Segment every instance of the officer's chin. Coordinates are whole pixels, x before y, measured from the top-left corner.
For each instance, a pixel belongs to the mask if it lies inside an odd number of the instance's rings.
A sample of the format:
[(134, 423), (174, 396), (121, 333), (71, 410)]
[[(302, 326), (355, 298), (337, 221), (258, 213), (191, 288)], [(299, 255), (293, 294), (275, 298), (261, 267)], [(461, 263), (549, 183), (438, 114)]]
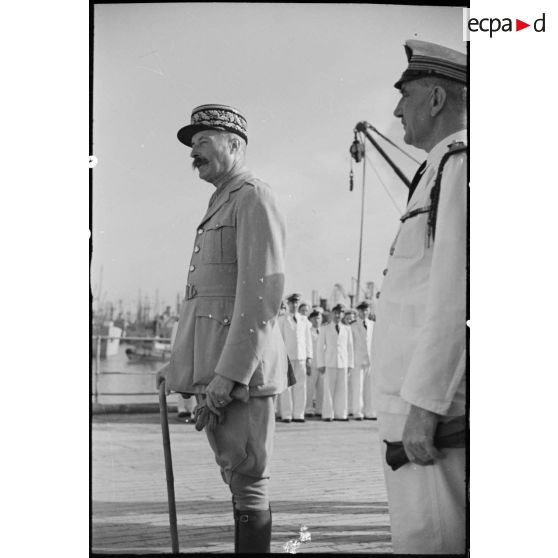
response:
[(207, 165), (203, 165), (199, 167), (197, 167), (198, 173), (198, 177), (203, 180), (209, 181), (210, 173), (210, 171), (208, 167), (207, 169)]

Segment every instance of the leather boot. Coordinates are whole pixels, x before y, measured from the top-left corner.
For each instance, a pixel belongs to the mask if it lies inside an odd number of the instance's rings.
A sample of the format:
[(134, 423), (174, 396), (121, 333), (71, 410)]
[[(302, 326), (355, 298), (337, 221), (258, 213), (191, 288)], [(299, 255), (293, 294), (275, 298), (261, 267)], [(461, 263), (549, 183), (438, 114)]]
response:
[(270, 552), (271, 532), (272, 522), (271, 509), (265, 510), (237, 510), (236, 507), (234, 511), (235, 525), (235, 553), (254, 553), (261, 554)]

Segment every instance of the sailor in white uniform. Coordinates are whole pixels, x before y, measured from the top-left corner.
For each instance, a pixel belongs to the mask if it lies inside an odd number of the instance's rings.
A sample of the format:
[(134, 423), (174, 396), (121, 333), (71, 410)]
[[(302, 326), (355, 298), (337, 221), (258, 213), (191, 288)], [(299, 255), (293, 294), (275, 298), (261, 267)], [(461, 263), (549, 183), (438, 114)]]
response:
[(322, 323), (322, 314), (319, 310), (315, 309), (309, 315), (309, 319), (312, 325), (311, 332), (314, 358), (310, 367), (310, 374), (307, 375), (307, 399), (305, 416), (321, 416), (323, 401), (323, 375), (318, 371), (316, 355), (318, 354), (318, 339)]
[(301, 295), (296, 292), (287, 298), (288, 312), (278, 318), (279, 328), (283, 337), (289, 358), (291, 362), (296, 381), (296, 383), (281, 393), (279, 405), (282, 422), (305, 422), (304, 416), (306, 404), (306, 383), (307, 367), (311, 366), (313, 354), (313, 349), (310, 329), (311, 325), (308, 319), (298, 312)]
[(327, 421), (336, 420), (348, 421), (348, 372), (353, 370), (354, 364), (353, 338), (351, 328), (341, 322), (346, 308), (341, 304), (337, 304), (332, 310), (332, 321), (321, 328), (318, 338), (317, 357), (317, 363), (320, 373), (325, 374), (322, 413), (322, 419)]
[(374, 322), (369, 319), (370, 305), (368, 301), (363, 301), (357, 306), (358, 318), (351, 325), (353, 337), (355, 360), (355, 366), (349, 377), (350, 402), (349, 413), (356, 420), (376, 418), (376, 412), (373, 401), (374, 397), (374, 387), (371, 364), (372, 335)]

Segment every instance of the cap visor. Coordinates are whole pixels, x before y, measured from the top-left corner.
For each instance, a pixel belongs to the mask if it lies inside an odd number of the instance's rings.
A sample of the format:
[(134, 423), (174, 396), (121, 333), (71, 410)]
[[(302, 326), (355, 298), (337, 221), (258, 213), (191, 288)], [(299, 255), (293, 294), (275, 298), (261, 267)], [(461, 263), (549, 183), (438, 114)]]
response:
[(224, 131), (225, 129), (221, 127), (214, 127), (203, 125), (187, 125), (179, 130), (177, 133), (177, 137), (179, 141), (189, 147), (192, 147), (192, 139), (195, 134), (201, 131), (206, 130), (213, 130)]

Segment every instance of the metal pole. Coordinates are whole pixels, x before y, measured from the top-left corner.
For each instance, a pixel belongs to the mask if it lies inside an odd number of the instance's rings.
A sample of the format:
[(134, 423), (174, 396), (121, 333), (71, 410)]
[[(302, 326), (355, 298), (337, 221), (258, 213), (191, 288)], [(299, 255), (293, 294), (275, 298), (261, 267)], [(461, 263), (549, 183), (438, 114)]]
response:
[(164, 456), (165, 464), (167, 486), (168, 502), (169, 517), (171, 536), (172, 552), (178, 554), (179, 550), (179, 545), (177, 523), (177, 519), (172, 462), (170, 439), (166, 398), (166, 388), (165, 381), (162, 381), (159, 387), (159, 403), (161, 424), (163, 439)]
[(368, 122), (360, 122), (355, 126), (356, 130), (365, 134), (368, 139), (380, 154), (388, 163), (397, 175), (404, 183), (410, 189), (411, 182), (395, 164), (369, 133), (367, 127), (368, 129)]
[(100, 368), (100, 363), (101, 341), (101, 336), (97, 336), (96, 356), (95, 363), (95, 378), (94, 393), (94, 397), (95, 403), (98, 403), (98, 380)]
[[(360, 293), (361, 267), (362, 256), (363, 236), (364, 211), (365, 193), (365, 176), (366, 162), (365, 153), (364, 151), (363, 160), (363, 176), (362, 187), (361, 210), (360, 237), (359, 248), (358, 268), (357, 277), (357, 281), (355, 297), (355, 305), (358, 305), (359, 301)], [(363, 146), (365, 145), (363, 142)]]

